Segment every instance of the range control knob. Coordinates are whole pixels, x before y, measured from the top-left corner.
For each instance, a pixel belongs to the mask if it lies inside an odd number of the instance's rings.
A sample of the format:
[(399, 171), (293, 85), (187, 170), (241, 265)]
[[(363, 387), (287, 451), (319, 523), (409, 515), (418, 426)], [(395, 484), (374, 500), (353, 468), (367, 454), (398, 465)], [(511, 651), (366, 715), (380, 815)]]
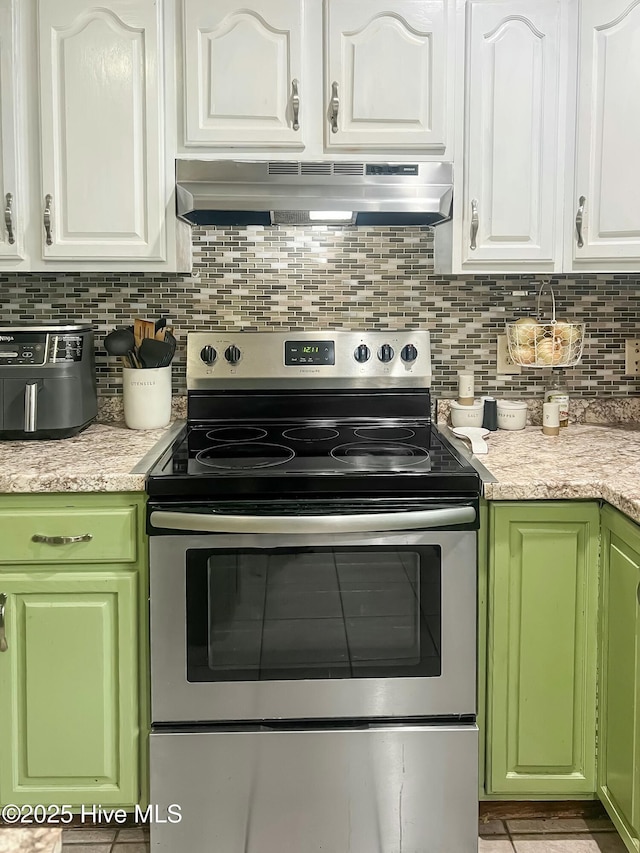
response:
[(404, 346), (401, 352), (401, 359), (405, 362), (413, 362), (417, 357), (418, 353), (416, 347), (412, 344), (408, 344)]
[(202, 348), (200, 352), (200, 357), (202, 361), (206, 364), (210, 366), (214, 364), (217, 358), (217, 353), (214, 347), (207, 345)]
[(378, 351), (378, 357), (381, 362), (386, 363), (390, 362), (393, 358), (395, 354), (393, 348), (388, 344), (383, 344)]
[(360, 344), (356, 349), (354, 353), (354, 357), (357, 363), (364, 363), (368, 361), (371, 355), (369, 347), (364, 344)]
[(225, 352), (225, 358), (228, 363), (232, 365), (236, 365), (239, 361), (241, 357), (241, 352), (239, 348), (234, 345), (230, 345)]

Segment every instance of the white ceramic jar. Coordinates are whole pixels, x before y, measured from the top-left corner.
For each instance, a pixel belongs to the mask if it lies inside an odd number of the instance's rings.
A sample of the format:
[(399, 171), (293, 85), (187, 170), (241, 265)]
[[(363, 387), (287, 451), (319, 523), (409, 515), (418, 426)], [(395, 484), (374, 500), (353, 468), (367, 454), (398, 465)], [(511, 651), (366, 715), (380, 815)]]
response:
[(517, 430), (524, 429), (526, 425), (527, 415), (527, 402), (508, 400), (497, 400), (497, 424), (499, 429), (508, 430)]
[(453, 427), (481, 427), (483, 419), (484, 405), (483, 401), (474, 401), (472, 405), (462, 405), (453, 399), (451, 402), (451, 423)]
[(132, 429), (152, 429), (167, 426), (171, 418), (171, 365), (162, 368), (140, 369), (123, 368), (123, 399), (125, 424)]

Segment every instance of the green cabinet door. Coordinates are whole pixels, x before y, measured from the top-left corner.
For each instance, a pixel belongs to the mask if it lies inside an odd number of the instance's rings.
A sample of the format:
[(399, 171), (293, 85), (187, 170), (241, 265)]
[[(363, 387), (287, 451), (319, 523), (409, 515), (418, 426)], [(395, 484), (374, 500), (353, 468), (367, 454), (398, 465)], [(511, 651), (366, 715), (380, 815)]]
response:
[(595, 503), (557, 502), (491, 503), (487, 663), (487, 794), (560, 797), (595, 793), (596, 657), (599, 524), (599, 506)]
[(603, 560), (601, 622), (602, 647), (601, 651), (600, 718), (600, 740), (598, 774), (598, 794), (630, 850), (639, 850), (640, 820), (640, 611), (638, 596), (640, 589), (640, 528), (610, 507), (603, 509)]
[(5, 571), (0, 576), (0, 592), (6, 595), (5, 615), (7, 650), (0, 654), (0, 799), (3, 804), (134, 804), (139, 798), (138, 766), (137, 611), (137, 576), (131, 572), (18, 573)]

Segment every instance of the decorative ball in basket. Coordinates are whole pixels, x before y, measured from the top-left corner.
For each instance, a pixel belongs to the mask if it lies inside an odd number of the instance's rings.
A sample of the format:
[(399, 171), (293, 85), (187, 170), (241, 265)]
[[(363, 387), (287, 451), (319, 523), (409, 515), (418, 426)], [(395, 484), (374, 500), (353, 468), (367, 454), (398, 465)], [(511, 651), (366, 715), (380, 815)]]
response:
[[(581, 360), (585, 333), (585, 324), (570, 322), (556, 318), (555, 297), (550, 282), (543, 282), (540, 287), (537, 302), (537, 317), (524, 317), (506, 324), (507, 343), (511, 359), (518, 365), (533, 367), (566, 367), (576, 365)], [(545, 287), (548, 287), (551, 298), (552, 308), (550, 318), (545, 318), (540, 307), (541, 298)]]

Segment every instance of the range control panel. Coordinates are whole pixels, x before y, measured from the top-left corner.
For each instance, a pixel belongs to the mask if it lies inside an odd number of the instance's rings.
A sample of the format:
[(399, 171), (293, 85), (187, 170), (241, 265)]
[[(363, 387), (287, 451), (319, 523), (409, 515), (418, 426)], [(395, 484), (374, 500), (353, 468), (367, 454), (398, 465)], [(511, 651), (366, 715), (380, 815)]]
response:
[(318, 388), (363, 387), (430, 387), (431, 369), (429, 332), (422, 330), (398, 330), (367, 332), (331, 330), (315, 332), (201, 332), (189, 334), (187, 344), (187, 384), (189, 389), (226, 388), (293, 388), (314, 387)]
[(52, 333), (41, 331), (7, 331), (0, 331), (0, 367), (9, 366), (25, 366), (42, 365), (50, 363), (75, 362), (82, 360), (82, 356), (84, 339), (82, 335), (71, 333)]

